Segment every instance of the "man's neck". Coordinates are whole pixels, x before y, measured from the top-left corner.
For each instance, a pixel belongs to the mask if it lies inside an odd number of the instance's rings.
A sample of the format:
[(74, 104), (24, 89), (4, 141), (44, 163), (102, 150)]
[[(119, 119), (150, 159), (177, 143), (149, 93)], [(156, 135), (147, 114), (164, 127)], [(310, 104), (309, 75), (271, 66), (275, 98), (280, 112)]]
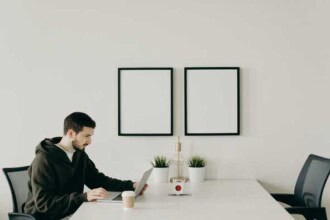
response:
[(68, 152), (74, 152), (75, 150), (72, 145), (72, 142), (65, 136), (63, 136), (61, 140), (57, 145), (63, 149)]

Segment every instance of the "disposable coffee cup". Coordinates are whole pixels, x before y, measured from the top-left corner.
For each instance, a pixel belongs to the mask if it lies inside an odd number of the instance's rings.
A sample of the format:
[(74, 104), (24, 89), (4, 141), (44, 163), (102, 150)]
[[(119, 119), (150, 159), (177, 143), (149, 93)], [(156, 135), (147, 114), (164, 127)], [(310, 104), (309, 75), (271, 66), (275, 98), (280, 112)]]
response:
[(134, 206), (135, 192), (133, 191), (124, 191), (122, 194), (123, 204), (123, 208), (128, 209), (133, 208)]

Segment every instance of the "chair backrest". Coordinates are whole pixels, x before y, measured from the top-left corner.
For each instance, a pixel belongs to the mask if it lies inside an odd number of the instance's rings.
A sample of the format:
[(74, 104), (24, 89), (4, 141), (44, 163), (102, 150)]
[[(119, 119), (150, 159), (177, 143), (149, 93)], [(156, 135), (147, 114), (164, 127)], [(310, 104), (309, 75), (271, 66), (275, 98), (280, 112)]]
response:
[(311, 154), (307, 159), (303, 166), (296, 183), (294, 194), (296, 199), (300, 205), (303, 205), (307, 207), (321, 207), (322, 194), (330, 172), (330, 159)]
[(13, 206), (13, 212), (22, 213), (23, 213), (22, 208), (22, 204), (27, 201), (28, 191), (28, 180), (29, 182), (28, 170), (29, 166), (25, 166), (23, 167), (7, 168), (3, 168), (3, 171), (6, 177), (9, 184), (12, 196)]
[(37, 220), (32, 216), (27, 214), (19, 213), (8, 213), (9, 220)]

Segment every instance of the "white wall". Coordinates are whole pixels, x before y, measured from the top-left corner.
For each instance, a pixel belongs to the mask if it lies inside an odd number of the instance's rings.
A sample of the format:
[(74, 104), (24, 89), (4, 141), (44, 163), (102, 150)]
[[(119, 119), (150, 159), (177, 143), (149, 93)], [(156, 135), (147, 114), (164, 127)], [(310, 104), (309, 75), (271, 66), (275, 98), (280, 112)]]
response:
[[(183, 148), (187, 156), (193, 153), (200, 153), (208, 159), (207, 178), (257, 178), (269, 191), (292, 192), (299, 171), (308, 154), (313, 153), (330, 157), (330, 104), (327, 96), (330, 92), (330, 61), (329, 0), (300, 1), (289, 0), (269, 1), (221, 0), (113, 1), (14, 1), (0, 0), (0, 125), (1, 143), (0, 167), (27, 165), (33, 160), (35, 145), (43, 138), (61, 135), (63, 119), (68, 114), (77, 110), (89, 113), (98, 122), (93, 144), (87, 150), (100, 169), (113, 176), (121, 178), (137, 178), (155, 154), (171, 154), (174, 150), (175, 137), (117, 137), (117, 67), (175, 67), (175, 134), (183, 136), (183, 67), (188, 66), (241, 66), (241, 136), (227, 137), (182, 137)], [(0, 219), (5, 219), (6, 214), (11, 208), (11, 200), (8, 187), (3, 175), (0, 175)], [(323, 200), (330, 214), (330, 183), (327, 184)]]

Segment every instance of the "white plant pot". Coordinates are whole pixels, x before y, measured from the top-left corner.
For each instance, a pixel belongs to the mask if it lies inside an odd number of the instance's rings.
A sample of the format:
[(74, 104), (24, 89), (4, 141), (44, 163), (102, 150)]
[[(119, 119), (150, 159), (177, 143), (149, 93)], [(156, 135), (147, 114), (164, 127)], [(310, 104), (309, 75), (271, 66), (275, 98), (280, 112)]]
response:
[(199, 183), (204, 182), (205, 168), (206, 167), (189, 167), (189, 178), (191, 183)]
[(164, 183), (168, 182), (169, 174), (169, 167), (159, 168), (154, 167), (152, 172), (153, 174), (153, 181), (156, 183)]

